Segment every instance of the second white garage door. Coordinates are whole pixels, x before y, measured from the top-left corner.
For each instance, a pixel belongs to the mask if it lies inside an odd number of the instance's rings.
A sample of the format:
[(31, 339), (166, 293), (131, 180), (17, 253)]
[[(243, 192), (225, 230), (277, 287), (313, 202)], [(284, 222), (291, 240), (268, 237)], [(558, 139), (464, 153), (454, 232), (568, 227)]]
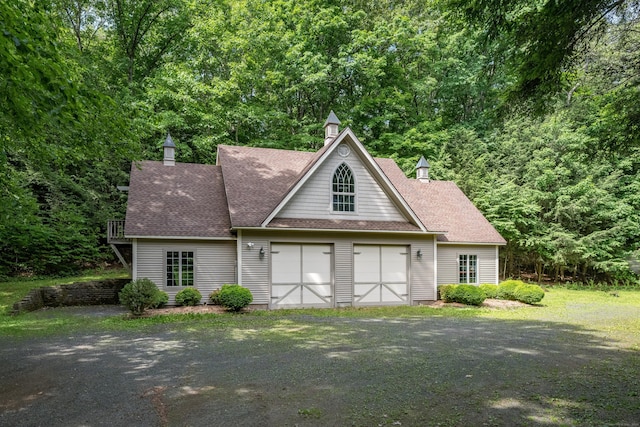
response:
[(271, 308), (300, 307), (333, 307), (333, 291), (331, 266), (332, 262), (332, 245), (324, 244), (304, 244), (272, 243), (271, 248)]
[(354, 245), (354, 305), (380, 305), (384, 304), (395, 305), (409, 304), (409, 292), (407, 276), (408, 262), (408, 247), (402, 246)]

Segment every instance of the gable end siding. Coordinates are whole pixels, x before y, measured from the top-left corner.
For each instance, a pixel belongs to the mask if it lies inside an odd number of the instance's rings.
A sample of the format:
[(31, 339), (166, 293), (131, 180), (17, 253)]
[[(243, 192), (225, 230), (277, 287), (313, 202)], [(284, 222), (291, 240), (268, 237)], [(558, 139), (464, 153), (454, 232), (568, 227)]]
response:
[[(407, 221), (401, 213), (376, 181), (358, 156), (352, 151), (348, 157), (344, 158), (339, 155), (336, 149), (293, 197), (277, 216), (283, 218), (307, 218), (396, 221)], [(355, 177), (356, 193), (356, 206), (355, 213), (340, 214), (332, 212), (332, 190), (331, 186), (333, 175), (337, 167), (344, 162), (350, 167)]]

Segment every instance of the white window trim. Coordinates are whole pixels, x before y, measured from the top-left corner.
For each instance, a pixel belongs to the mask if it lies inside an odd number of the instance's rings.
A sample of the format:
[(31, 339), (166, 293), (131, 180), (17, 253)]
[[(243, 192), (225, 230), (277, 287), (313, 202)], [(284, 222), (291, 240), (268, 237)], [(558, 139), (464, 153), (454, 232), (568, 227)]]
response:
[[(469, 284), (478, 285), (480, 277), (479, 264), (479, 256), (475, 253), (457, 253), (456, 261), (457, 269), (456, 273), (457, 275), (457, 284)], [(467, 267), (466, 271), (467, 281), (462, 283), (460, 280), (460, 256), (467, 256)], [(475, 277), (476, 281), (472, 282), (468, 280), (469, 274), (468, 260), (470, 256), (475, 256)]]
[[(353, 167), (350, 166), (346, 160), (342, 160), (334, 169), (330, 177), (329, 187), (330, 191), (329, 210), (331, 214), (336, 215), (357, 215), (358, 207), (358, 188), (356, 176)], [(337, 171), (343, 164), (348, 168), (351, 173), (353, 180), (354, 193), (339, 193), (333, 191), (333, 180)], [(353, 203), (354, 211), (342, 211), (334, 210), (334, 206), (333, 199), (335, 194), (346, 195), (353, 195)]]
[[(196, 250), (193, 248), (168, 248), (163, 250), (163, 263), (164, 267), (163, 272), (163, 287), (167, 289), (183, 289), (189, 287), (195, 288), (197, 283), (196, 270), (197, 270), (196, 266), (197, 254)], [(182, 285), (182, 268), (179, 269), (179, 285), (169, 286), (167, 283), (167, 252), (178, 252), (179, 254), (180, 265), (181, 265), (182, 255), (183, 252), (193, 252), (193, 285)]]

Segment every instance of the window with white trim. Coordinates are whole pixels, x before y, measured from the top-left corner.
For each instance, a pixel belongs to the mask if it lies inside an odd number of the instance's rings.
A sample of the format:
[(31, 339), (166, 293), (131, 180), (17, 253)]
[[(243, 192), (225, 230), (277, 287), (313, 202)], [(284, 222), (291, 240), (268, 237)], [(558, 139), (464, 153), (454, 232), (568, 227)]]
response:
[(458, 262), (459, 266), (459, 283), (464, 284), (476, 284), (478, 281), (478, 270), (477, 255), (460, 254)]
[(166, 251), (166, 286), (170, 287), (177, 286), (194, 286), (194, 251)]
[(332, 184), (332, 210), (335, 212), (355, 212), (355, 182), (352, 170), (349, 167), (346, 163), (341, 163), (335, 171), (333, 175)]

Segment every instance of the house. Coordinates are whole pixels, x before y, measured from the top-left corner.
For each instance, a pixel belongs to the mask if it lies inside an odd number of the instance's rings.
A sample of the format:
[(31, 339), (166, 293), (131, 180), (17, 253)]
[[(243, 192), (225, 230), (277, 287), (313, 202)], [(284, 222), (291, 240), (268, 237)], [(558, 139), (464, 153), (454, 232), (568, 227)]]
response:
[(127, 210), (123, 233), (124, 239), (131, 244), (133, 278), (149, 278), (173, 298), (177, 292), (187, 286), (199, 288), (205, 300), (211, 292), (226, 283), (238, 283), (252, 291), (255, 305), (265, 308), (366, 306), (371, 305), (413, 305), (437, 299), (437, 285), (448, 283), (498, 283), (498, 248), (506, 242), (454, 183), (429, 179), (428, 164), (423, 157), (418, 164), (416, 179), (408, 179), (392, 159), (373, 158), (349, 127), (339, 131), (339, 121), (332, 111), (325, 124), (325, 144), (317, 153), (239, 146), (218, 145), (217, 165), (176, 163), (174, 159), (175, 146), (169, 135), (164, 146), (164, 162), (145, 161), (132, 163)]

